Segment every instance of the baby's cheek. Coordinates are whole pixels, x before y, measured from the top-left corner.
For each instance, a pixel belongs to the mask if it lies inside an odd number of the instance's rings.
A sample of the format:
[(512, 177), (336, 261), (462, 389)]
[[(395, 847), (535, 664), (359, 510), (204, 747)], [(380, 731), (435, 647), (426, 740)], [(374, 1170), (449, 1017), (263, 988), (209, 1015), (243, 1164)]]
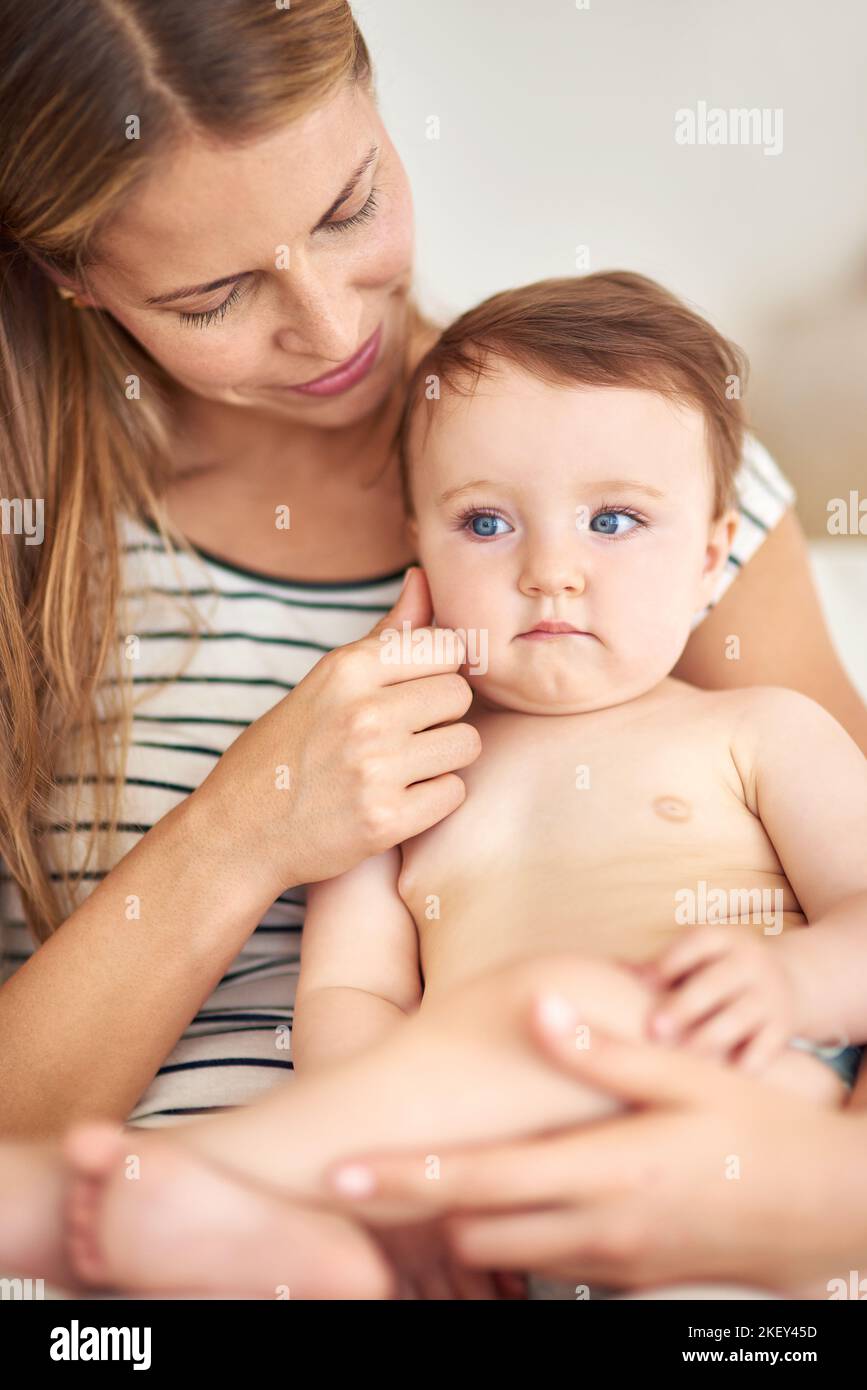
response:
[(649, 601), (645, 594), (626, 602), (620, 618), (613, 626), (612, 645), (620, 657), (634, 671), (644, 669), (660, 678), (671, 670), (676, 663), (689, 637), (693, 613), (691, 607), (678, 596), (662, 594)]
[[(483, 591), (479, 581), (472, 575), (463, 576), (460, 571), (449, 570), (446, 566), (438, 565), (426, 571), (431, 592), (436, 621), (439, 626), (487, 633), (489, 642), (496, 615), (496, 606), (492, 604)], [(502, 627), (502, 617), (497, 620)]]

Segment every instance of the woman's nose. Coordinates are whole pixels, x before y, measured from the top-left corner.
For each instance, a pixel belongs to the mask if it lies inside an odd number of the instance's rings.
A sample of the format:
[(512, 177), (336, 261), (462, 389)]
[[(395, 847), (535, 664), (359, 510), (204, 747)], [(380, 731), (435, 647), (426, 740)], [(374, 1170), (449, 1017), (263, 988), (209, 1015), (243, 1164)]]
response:
[(285, 277), (280, 303), (281, 321), (276, 331), (277, 342), (284, 352), (316, 359), (323, 373), (347, 360), (357, 351), (377, 325), (371, 324), (368, 332), (363, 319), (364, 307), (357, 293), (342, 282), (319, 276), (297, 254), (289, 267), (280, 273)]

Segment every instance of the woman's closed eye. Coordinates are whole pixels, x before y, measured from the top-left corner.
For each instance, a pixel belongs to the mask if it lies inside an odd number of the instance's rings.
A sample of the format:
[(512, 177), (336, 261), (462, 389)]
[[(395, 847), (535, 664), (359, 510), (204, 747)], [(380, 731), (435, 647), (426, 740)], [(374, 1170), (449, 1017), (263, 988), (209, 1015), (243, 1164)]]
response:
[(242, 297), (242, 282), (238, 282), (232, 289), (224, 301), (218, 306), (209, 310), (198, 312), (179, 312), (178, 316), (182, 324), (191, 324), (197, 326), (204, 327), (218, 319), (222, 320), (231, 307)]
[[(182, 324), (200, 327), (205, 327), (218, 320), (222, 320), (243, 295), (243, 281), (239, 281), (233, 288), (221, 304), (212, 309), (201, 311), (178, 311), (178, 317)], [(322, 230), (330, 232), (341, 232), (349, 230), (368, 221), (375, 216), (378, 205), (377, 199), (378, 189), (373, 187), (365, 203), (357, 212), (346, 218), (324, 224)]]

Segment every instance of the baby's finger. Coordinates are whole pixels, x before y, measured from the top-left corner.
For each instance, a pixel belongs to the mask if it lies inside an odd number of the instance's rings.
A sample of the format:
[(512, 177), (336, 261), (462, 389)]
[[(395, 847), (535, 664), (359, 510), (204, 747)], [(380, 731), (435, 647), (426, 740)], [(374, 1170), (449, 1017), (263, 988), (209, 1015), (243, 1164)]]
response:
[(757, 1073), (763, 1071), (784, 1046), (785, 1040), (784, 1030), (769, 1022), (747, 1043), (735, 1059), (736, 1065), (747, 1071)]
[(670, 983), (693, 970), (702, 963), (718, 958), (728, 952), (732, 944), (731, 929), (704, 925), (688, 931), (681, 937), (657, 960), (649, 963), (654, 982), (661, 986)]
[(735, 1048), (756, 1036), (765, 1023), (757, 999), (743, 998), (726, 1006), (719, 1012), (682, 1038), (683, 1045), (704, 1055), (725, 1059)]
[(673, 1039), (681, 1036), (684, 1030), (714, 1012), (737, 995), (743, 986), (740, 970), (729, 957), (701, 969), (680, 986), (670, 990), (651, 1016), (649, 1023), (651, 1035), (661, 1039)]

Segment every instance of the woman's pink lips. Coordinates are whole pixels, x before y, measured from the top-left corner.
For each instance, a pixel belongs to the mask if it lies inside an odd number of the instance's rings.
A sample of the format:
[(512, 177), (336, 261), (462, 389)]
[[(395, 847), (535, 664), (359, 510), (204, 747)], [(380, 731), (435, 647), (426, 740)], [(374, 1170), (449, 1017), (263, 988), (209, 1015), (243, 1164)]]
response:
[(355, 385), (371, 370), (377, 355), (382, 336), (382, 324), (352, 358), (337, 369), (309, 382), (291, 386), (286, 389), (306, 394), (328, 396), (340, 394)]

